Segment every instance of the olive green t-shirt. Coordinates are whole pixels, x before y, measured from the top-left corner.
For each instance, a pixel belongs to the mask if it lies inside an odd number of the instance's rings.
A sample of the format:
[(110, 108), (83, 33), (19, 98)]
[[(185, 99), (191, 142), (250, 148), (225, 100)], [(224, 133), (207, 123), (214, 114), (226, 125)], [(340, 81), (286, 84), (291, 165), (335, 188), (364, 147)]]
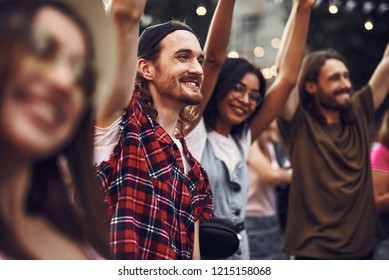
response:
[(369, 125), (373, 115), (374, 109), (371, 90), (368, 85), (352, 96), (353, 108), (357, 120), (350, 124), (339, 123), (334, 125), (321, 124), (309, 113), (299, 106), (291, 123), (279, 118), (278, 122), (288, 157), (293, 167), (293, 176), (289, 196), (288, 217), (285, 238), (284, 250), (292, 255), (324, 259), (353, 259), (368, 255), (373, 249), (376, 239), (380, 232), (375, 208), (372, 185), (370, 158), (370, 144)]

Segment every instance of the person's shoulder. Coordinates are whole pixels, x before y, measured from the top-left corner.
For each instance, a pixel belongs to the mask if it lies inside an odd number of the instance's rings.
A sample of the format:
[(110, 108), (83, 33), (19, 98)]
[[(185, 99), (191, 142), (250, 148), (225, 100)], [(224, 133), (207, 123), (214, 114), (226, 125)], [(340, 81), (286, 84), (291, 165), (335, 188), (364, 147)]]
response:
[(373, 99), (373, 94), (371, 86), (368, 84), (367, 84), (356, 90), (352, 96), (352, 99), (354, 103), (360, 103), (363, 105), (368, 105), (370, 102), (372, 105)]
[(295, 113), (293, 116), (290, 120), (286, 120), (286, 119), (280, 116), (277, 119), (277, 126), (278, 124), (280, 130), (285, 131), (291, 131), (295, 130), (298, 126), (302, 124), (304, 119), (313, 119), (314, 117), (299, 104), (296, 109)]
[(369, 123), (371, 119), (374, 112), (374, 107), (373, 94), (371, 86), (367, 84), (363, 86), (353, 94), (352, 98), (352, 102), (355, 109), (355, 110), (359, 110), (359, 112), (355, 112), (357, 118), (364, 117), (360, 119), (366, 119), (366, 117)]

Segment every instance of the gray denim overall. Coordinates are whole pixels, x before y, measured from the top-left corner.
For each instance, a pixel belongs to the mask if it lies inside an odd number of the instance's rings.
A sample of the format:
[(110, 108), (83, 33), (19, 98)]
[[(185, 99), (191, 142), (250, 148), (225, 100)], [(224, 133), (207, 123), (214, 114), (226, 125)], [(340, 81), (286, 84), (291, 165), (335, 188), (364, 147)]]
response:
[[(241, 156), (241, 160), (233, 171), (229, 170), (224, 162), (216, 157), (211, 144), (207, 138), (202, 158), (201, 165), (204, 167), (209, 177), (211, 188), (214, 196), (213, 200), (214, 212), (216, 218), (222, 218), (230, 220), (235, 225), (243, 222), (244, 221), (247, 202), (249, 185), (248, 184), (248, 170), (244, 153), (242, 148), (240, 142), (235, 139), (235, 142), (239, 150)], [(242, 259), (249, 260), (249, 246), (246, 232), (244, 229), (239, 232), (242, 237), (239, 250), (229, 259)]]

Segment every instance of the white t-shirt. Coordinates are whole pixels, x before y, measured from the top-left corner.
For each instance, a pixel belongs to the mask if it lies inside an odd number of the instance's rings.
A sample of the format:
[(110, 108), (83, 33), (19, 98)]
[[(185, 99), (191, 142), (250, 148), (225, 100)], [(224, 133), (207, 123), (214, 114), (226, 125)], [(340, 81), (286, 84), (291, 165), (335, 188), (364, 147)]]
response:
[[(216, 157), (224, 162), (229, 170), (234, 170), (236, 165), (241, 159), (238, 147), (235, 141), (230, 134), (228, 137), (227, 137), (218, 133), (219, 132), (213, 131), (207, 132), (205, 126), (203, 118), (202, 118), (199, 123), (185, 138), (189, 150), (196, 159), (201, 163), (203, 152), (205, 148), (206, 139), (208, 138), (210, 142)], [(251, 143), (251, 136), (250, 129), (247, 129), (247, 133), (242, 135), (239, 141), (243, 149), (244, 155), (246, 159), (248, 154)]]
[(106, 128), (102, 128), (95, 126), (94, 137), (94, 164), (99, 165), (101, 162), (109, 160), (109, 158), (112, 153), (114, 148), (117, 144), (119, 140), (121, 117), (116, 120), (109, 126)]
[[(112, 153), (114, 148), (117, 144), (119, 140), (120, 132), (120, 125), (122, 118), (121, 116), (110, 125), (106, 128), (102, 128), (95, 126), (94, 139), (94, 164), (99, 165), (101, 162), (109, 160), (109, 158)], [(190, 169), (190, 167), (187, 159), (183, 152), (183, 147), (180, 141), (172, 136), (172, 139), (177, 146), (183, 158), (184, 170), (186, 174)]]
[(177, 139), (173, 137), (171, 137), (174, 142), (177, 146), (180, 152), (183, 159), (184, 170), (185, 174), (190, 170), (190, 166), (188, 161), (185, 155), (184, 154), (183, 147), (180, 141), (180, 140)]

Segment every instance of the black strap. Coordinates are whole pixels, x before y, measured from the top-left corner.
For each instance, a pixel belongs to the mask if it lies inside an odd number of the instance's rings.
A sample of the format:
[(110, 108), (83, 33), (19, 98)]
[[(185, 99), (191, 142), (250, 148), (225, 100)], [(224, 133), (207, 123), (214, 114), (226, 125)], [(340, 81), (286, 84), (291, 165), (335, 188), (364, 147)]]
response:
[(234, 225), (234, 227), (236, 232), (239, 233), (243, 230), (245, 229), (244, 222), (241, 222)]

